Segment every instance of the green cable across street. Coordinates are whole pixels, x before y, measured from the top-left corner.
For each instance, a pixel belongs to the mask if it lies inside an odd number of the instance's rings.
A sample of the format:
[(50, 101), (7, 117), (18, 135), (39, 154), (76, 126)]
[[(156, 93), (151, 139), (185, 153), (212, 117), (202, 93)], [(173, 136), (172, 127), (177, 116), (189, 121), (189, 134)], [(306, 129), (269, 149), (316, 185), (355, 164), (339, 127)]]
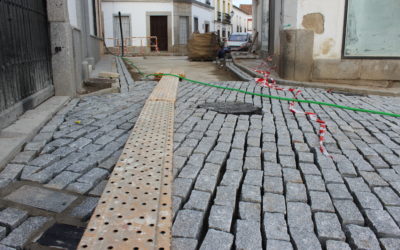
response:
[(149, 74), (145, 76), (146, 78), (150, 76), (170, 76), (177, 77), (186, 81), (207, 86), (222, 89), (239, 92), (241, 93), (268, 98), (282, 100), (287, 101), (291, 101), (303, 103), (315, 104), (333, 107), (336, 108), (344, 109), (349, 110), (369, 113), (389, 116), (396, 117), (400, 117), (400, 114), (378, 111), (351, 107), (340, 105), (329, 103), (316, 101), (300, 99), (289, 98), (270, 95), (263, 94), (259, 93), (249, 92), (244, 90), (228, 87), (221, 86), (207, 83), (186, 78), (185, 77), (173, 74), (160, 74), (156, 73), (158, 74)]
[[(330, 103), (309, 100), (290, 98), (270, 95), (258, 93), (251, 92), (239, 89), (211, 84), (186, 78), (182, 76), (173, 74), (162, 74), (159, 73), (155, 74), (149, 74), (144, 76), (147, 78), (150, 76), (170, 76), (177, 77), (186, 81), (198, 84), (216, 88), (234, 91), (255, 96), (257, 96), (274, 99), (304, 103), (314, 104), (349, 110), (369, 113), (374, 114), (389, 116), (396, 117), (400, 117), (400, 114), (385, 112), (380, 111), (357, 108), (341, 105)], [(131, 66), (135, 68), (140, 75), (144, 75), (137, 66), (132, 63), (128, 58), (120, 57), (125, 61)]]

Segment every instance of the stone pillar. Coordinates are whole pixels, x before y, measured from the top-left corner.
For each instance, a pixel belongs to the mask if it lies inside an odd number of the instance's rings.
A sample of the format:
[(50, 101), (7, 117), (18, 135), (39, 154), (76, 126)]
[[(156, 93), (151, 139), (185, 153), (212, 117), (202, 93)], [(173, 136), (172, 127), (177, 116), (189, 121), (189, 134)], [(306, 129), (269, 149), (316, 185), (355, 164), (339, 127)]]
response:
[(55, 95), (66, 96), (76, 96), (75, 70), (74, 65), (73, 43), (72, 34), (72, 29), (69, 21), (67, 0), (47, 0), (48, 22), (49, 20), (50, 30), (51, 53), (53, 81), (55, 91)]
[(313, 30), (298, 30), (293, 29), (289, 30), (282, 30), (280, 34), (281, 41), (280, 48), (280, 62), (279, 73), (282, 78), (290, 80), (303, 81), (308, 81), (311, 79), (311, 75), (313, 64), (313, 56), (314, 34)]

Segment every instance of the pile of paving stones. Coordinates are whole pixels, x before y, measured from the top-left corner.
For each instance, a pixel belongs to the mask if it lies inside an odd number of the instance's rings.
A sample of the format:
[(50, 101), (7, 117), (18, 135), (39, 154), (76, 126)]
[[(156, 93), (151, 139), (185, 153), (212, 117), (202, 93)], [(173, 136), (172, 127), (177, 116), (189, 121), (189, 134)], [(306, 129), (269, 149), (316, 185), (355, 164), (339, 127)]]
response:
[[(183, 82), (180, 86), (176, 110), (174, 142), (174, 175), (173, 206), (174, 216), (173, 229), (173, 249), (280, 249), (400, 249), (400, 122), (398, 118), (355, 112), (316, 105), (298, 104), (297, 109), (314, 112), (327, 122), (327, 132), (325, 144), (333, 159), (326, 157), (319, 152), (318, 124), (309, 120), (303, 115), (290, 113), (287, 102), (202, 86)], [(304, 89), (302, 98), (364, 108), (400, 113), (400, 98), (330, 94), (322, 90)], [(241, 115), (223, 114), (198, 107), (205, 102), (246, 102), (262, 108), (263, 115)], [(253, 82), (227, 82), (219, 84), (253, 92), (292, 97), (292, 94), (261, 88)]]
[[(47, 238), (46, 234), (50, 233), (45, 231), (55, 223), (71, 225), (81, 228), (77, 237), (80, 237), (87, 222), (98, 201), (107, 181), (109, 175), (113, 168), (147, 98), (156, 84), (153, 82), (138, 82), (129, 87), (130, 93), (91, 96), (72, 100), (69, 104), (54, 116), (11, 162), (0, 173), (0, 192), (2, 209), (0, 213), (0, 249), (17, 249), (32, 244), (31, 240), (42, 234)], [(65, 243), (58, 241), (60, 247)], [(53, 241), (57, 245), (57, 238)]]

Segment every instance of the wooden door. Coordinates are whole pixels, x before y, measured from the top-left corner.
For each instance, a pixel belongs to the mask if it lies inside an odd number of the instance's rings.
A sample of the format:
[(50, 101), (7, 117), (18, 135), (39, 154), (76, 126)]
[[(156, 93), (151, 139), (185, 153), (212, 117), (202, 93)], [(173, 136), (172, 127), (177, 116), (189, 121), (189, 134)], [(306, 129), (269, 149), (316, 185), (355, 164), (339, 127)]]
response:
[[(168, 49), (168, 23), (167, 16), (150, 16), (150, 35), (153, 36), (157, 36), (158, 40), (158, 47), (160, 51), (167, 51)], [(154, 48), (151, 49), (154, 50)]]

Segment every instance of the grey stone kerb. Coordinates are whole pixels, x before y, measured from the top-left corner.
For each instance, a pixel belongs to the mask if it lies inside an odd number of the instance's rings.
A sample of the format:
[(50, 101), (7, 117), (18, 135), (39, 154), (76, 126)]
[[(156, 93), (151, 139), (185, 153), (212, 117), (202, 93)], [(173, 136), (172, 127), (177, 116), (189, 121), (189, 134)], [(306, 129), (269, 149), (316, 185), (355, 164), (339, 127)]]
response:
[(47, 0), (47, 5), (48, 19), (50, 27), (50, 35), (52, 68), (53, 80), (55, 91), (55, 95), (72, 96), (76, 95), (75, 71), (73, 53), (73, 46), (72, 29), (69, 21), (67, 0)]

